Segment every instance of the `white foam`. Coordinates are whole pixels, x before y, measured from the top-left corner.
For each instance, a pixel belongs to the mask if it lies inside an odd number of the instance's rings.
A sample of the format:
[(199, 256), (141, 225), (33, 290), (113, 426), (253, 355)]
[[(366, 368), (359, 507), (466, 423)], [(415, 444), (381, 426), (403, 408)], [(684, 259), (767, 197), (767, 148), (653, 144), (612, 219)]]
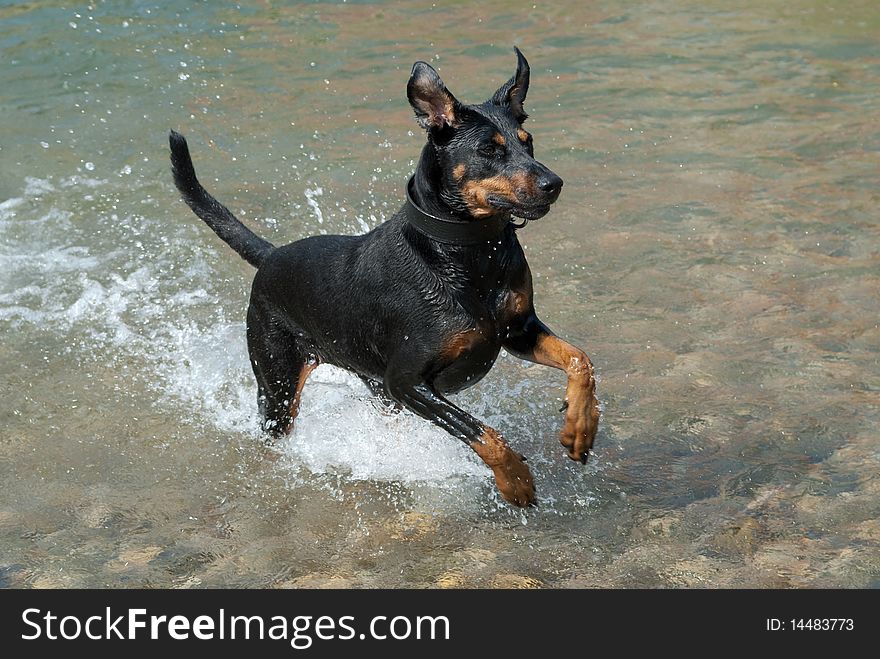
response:
[(99, 259), (88, 254), (88, 250), (83, 247), (48, 247), (42, 252), (23, 252), (16, 248), (11, 249), (7, 248), (0, 249), (0, 268), (12, 272), (25, 270), (36, 273), (45, 273), (54, 272), (59, 274), (64, 273), (79, 272), (93, 268), (98, 265)]
[(20, 197), (13, 197), (0, 202), (0, 219), (6, 219), (14, 215), (11, 210), (19, 206), (24, 202), (24, 198)]
[(107, 179), (98, 179), (80, 175), (73, 175), (62, 179), (59, 182), (62, 188), (80, 187), (97, 188), (107, 184)]
[(160, 391), (166, 404), (181, 400), (200, 423), (206, 422), (226, 433), (242, 433), (251, 442), (259, 436), (259, 422), (257, 413), (256, 390), (250, 370), (244, 335), (244, 324), (219, 322), (208, 328), (187, 322), (179, 322), (169, 327), (160, 342), (163, 346), (162, 354), (158, 356), (162, 376)]
[(49, 180), (33, 177), (26, 177), (25, 181), (26, 185), (24, 192), (26, 197), (38, 197), (53, 191), (56, 189)]
[(317, 198), (323, 195), (323, 188), (317, 185), (314, 189), (307, 188), (304, 192), (308, 204), (312, 209), (319, 224), (323, 224), (324, 219), (322, 211), (317, 201)]
[(314, 472), (322, 473), (333, 472), (345, 474), (355, 480), (381, 480), (405, 482), (437, 482), (460, 476), (487, 477), (489, 473), (468, 448), (437, 427), (406, 410), (392, 412), (373, 396), (359, 378), (344, 370), (328, 365), (320, 365), (310, 376), (302, 395), (301, 409), (289, 442), (284, 442), (284, 450)]
[[(359, 378), (344, 370), (328, 365), (320, 365), (310, 376), (302, 394), (301, 407), (292, 434), (276, 443), (276, 450), (287, 458), (291, 467), (306, 467), (311, 473), (341, 475), (353, 480), (374, 480), (406, 483), (437, 482), (464, 476), (486, 478), (490, 475), (468, 448), (432, 424), (406, 411), (392, 413), (372, 395)], [(171, 328), (162, 358), (162, 393), (166, 399), (184, 402), (189, 411), (221, 431), (243, 433), (250, 441), (259, 436), (256, 389), (248, 358), (244, 323), (221, 323), (208, 328), (185, 324)]]

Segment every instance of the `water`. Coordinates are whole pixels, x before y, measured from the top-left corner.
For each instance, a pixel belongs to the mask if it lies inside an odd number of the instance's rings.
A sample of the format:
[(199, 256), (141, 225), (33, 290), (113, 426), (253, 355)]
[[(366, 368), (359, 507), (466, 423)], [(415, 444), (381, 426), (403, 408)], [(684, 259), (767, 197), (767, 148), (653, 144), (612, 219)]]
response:
[[(698, 587), (876, 586), (880, 577), (878, 407), (880, 403), (880, 231), (877, 224), (880, 81), (880, 17), (875, 2), (768, 1), (734, 11), (721, 2), (583, 3), (453, 5), (367, 3), (172, 7), (140, 2), (71, 5), (54, 1), (0, 6), (0, 104), (4, 116), (0, 142), (0, 416), (0, 584), (7, 586)], [(185, 132), (204, 183), (260, 234), (278, 244), (316, 233), (363, 232), (395, 212), (423, 140), (404, 97), (411, 62), (429, 59), (459, 98), (479, 102), (514, 72), (512, 44), (522, 47), (534, 71), (528, 105), (538, 156), (567, 181), (551, 215), (521, 233), (534, 274), (538, 312), (556, 331), (587, 350), (598, 368), (604, 413), (594, 461), (585, 468), (565, 458), (557, 438), (562, 374), (504, 356), (482, 384), (456, 397), (460, 404), (502, 430), (533, 467), (541, 500), (539, 509), (521, 513), (500, 502), (486, 470), (464, 446), (411, 414), (388, 414), (346, 373), (323, 366), (311, 377), (294, 437), (273, 447), (262, 444), (244, 340), (244, 313), (252, 272), (180, 203), (169, 179), (167, 129)]]

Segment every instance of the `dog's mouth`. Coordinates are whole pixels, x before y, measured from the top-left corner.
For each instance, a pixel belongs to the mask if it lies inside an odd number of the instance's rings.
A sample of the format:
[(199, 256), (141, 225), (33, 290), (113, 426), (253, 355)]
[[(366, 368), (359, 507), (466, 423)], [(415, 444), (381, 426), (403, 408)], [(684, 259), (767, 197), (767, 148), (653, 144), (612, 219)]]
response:
[(541, 218), (549, 212), (551, 204), (546, 204), (529, 207), (522, 207), (515, 210), (510, 214), (520, 218), (530, 220), (535, 220)]
[(519, 203), (515, 203), (506, 198), (494, 195), (490, 195), (486, 200), (490, 205), (497, 210), (508, 213), (513, 216), (524, 219), (531, 220), (535, 220), (541, 218), (549, 212), (552, 202), (523, 204)]

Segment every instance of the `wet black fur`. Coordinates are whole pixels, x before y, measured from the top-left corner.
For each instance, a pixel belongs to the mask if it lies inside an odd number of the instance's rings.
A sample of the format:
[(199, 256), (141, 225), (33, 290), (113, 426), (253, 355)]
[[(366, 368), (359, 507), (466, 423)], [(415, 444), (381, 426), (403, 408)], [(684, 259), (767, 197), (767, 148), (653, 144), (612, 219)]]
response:
[[(257, 267), (247, 315), (247, 340), (266, 432), (279, 436), (291, 427), (290, 405), (304, 363), (327, 362), (353, 371), (390, 398), (470, 444), (479, 439), (486, 426), (443, 396), (474, 384), (488, 372), (502, 347), (527, 359), (539, 333), (549, 331), (535, 315), (531, 299), (531, 275), (512, 223), (507, 225), (497, 241), (478, 246), (453, 246), (434, 241), (411, 226), (401, 212), (363, 236), (314, 236), (277, 248), (254, 234), (203, 189), (196, 179), (185, 138), (172, 130), (170, 138), (174, 179), (188, 206), (245, 259)], [(464, 182), (525, 172), (535, 183), (531, 194), (519, 189), (516, 200), (488, 198), (497, 212), (537, 220), (557, 198), (563, 181), (534, 159), (531, 138), (522, 143), (517, 133), (526, 117), (522, 106), (528, 88), (529, 66), (517, 49), (518, 72), (485, 104), (462, 105), (447, 91), (435, 70), (421, 61), (414, 66), (408, 87), (408, 98), (428, 136), (415, 173), (414, 197), (423, 210), (439, 216), (473, 220), (459, 189)], [(449, 355), (454, 337), (469, 330), (479, 331), (479, 339), (454, 360)], [(510, 307), (515, 292), (526, 295), (526, 308), (514, 313)], [(454, 178), (455, 166), (465, 165), (464, 180)], [(505, 138), (502, 147), (493, 138), (499, 133)]]

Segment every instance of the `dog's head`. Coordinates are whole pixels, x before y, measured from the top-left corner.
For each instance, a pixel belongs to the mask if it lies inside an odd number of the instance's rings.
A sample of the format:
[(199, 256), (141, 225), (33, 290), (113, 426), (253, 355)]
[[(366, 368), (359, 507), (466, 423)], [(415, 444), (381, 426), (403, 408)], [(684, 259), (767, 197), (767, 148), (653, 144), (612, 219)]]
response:
[(515, 47), (518, 63), (515, 75), (497, 90), (488, 101), (478, 105), (461, 104), (446, 87), (435, 70), (425, 62), (415, 62), (407, 88), (408, 99), (421, 126), (427, 130), (429, 140), (434, 146), (440, 170), (440, 193), (443, 201), (457, 212), (476, 218), (483, 218), (503, 213), (531, 220), (544, 216), (558, 197), (563, 183), (562, 179), (534, 158), (532, 135), (522, 127), (527, 115), (523, 107), (529, 84), (529, 65), (519, 49)]

